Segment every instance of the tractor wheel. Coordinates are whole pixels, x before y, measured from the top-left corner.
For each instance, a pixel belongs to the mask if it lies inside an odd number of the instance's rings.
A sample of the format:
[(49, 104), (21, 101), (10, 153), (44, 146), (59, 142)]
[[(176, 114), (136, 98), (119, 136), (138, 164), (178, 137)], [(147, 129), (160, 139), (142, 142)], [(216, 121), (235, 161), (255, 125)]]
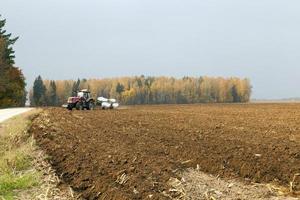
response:
[(95, 108), (95, 104), (93, 102), (89, 102), (89, 104), (87, 108), (89, 110), (94, 110)]
[(82, 103), (78, 102), (77, 101), (75, 108), (76, 106), (76, 110), (83, 110), (84, 109)]

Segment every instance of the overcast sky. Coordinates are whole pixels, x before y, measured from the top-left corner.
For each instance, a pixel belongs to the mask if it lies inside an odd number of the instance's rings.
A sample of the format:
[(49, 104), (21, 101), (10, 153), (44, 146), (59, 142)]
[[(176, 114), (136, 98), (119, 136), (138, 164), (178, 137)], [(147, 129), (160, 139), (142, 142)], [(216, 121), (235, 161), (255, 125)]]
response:
[(40, 74), (44, 79), (65, 79), (110, 77), (130, 75), (161, 75), (181, 77), (185, 75), (194, 76), (206, 75), (211, 76), (237, 76), (250, 78), (253, 86), (253, 98), (283, 98), (300, 96), (300, 0), (294, 0), (123, 0), (0, 0), (0, 14), (7, 19), (7, 30), (20, 38), (14, 47), (16, 51), (16, 65), (22, 69), (27, 79), (28, 84), (31, 85), (35, 77)]

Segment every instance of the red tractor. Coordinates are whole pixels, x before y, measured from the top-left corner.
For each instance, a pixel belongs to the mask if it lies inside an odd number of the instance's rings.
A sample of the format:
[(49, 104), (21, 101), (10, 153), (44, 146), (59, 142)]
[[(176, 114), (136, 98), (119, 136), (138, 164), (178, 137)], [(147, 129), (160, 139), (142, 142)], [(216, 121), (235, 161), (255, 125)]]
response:
[(85, 89), (78, 92), (76, 97), (69, 97), (67, 103), (67, 109), (69, 110), (73, 110), (71, 109), (76, 108), (76, 110), (83, 110), (85, 109), (90, 110), (94, 110), (95, 108), (95, 101), (92, 97), (91, 99), (91, 95), (89, 91)]

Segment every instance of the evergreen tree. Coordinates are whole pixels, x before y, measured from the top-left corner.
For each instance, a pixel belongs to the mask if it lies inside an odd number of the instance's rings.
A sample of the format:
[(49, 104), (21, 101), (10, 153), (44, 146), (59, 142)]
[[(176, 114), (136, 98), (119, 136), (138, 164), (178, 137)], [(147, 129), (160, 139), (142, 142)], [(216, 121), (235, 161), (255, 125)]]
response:
[(240, 102), (240, 96), (238, 95), (238, 91), (236, 85), (233, 85), (232, 89), (231, 90), (231, 94), (233, 98), (233, 102), (235, 103)]
[(122, 84), (118, 82), (116, 87), (116, 91), (120, 96), (121, 94), (121, 93), (125, 91), (124, 89), (124, 85), (122, 85)]
[(34, 106), (41, 106), (46, 104), (45, 99), (46, 88), (40, 75), (35, 79), (33, 87), (33, 101), (35, 102), (32, 102)]
[(57, 92), (56, 85), (55, 81), (50, 81), (49, 94), (49, 102), (50, 104), (48, 105), (53, 106), (57, 106), (58, 102)]
[(15, 57), (14, 52), (12, 46), (16, 41), (19, 37), (11, 38), (11, 33), (7, 34), (4, 28), (6, 20), (0, 20), (0, 107), (19, 106), (24, 106), (26, 99), (25, 83), (25, 79), (22, 72), (19, 68), (13, 66)]
[(80, 79), (78, 79), (76, 83), (75, 81), (72, 88), (72, 96), (76, 96), (78, 91), (79, 91), (80, 83)]
[[(6, 30), (4, 30), (4, 27), (6, 23), (6, 20), (4, 19), (2, 20), (0, 20), (0, 37), (5, 40), (4, 45), (4, 51), (2, 55), (1, 54), (1, 59), (5, 61), (6, 64), (11, 65), (15, 64), (14, 60), (15, 56), (14, 54), (15, 52), (12, 47), (12, 46), (18, 39), (18, 37), (12, 38), (11, 37), (11, 33), (6, 34)], [(1, 14), (0, 16), (1, 18)]]

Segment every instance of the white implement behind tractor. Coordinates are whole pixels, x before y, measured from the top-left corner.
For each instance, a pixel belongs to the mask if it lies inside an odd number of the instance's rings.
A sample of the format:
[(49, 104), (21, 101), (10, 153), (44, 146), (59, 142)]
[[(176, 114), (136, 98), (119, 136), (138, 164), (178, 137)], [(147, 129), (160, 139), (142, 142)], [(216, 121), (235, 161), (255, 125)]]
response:
[(99, 104), (100, 105), (102, 109), (114, 109), (118, 107), (119, 107), (119, 103), (115, 100), (117, 99), (110, 99), (103, 97), (98, 97), (97, 100), (97, 104)]

